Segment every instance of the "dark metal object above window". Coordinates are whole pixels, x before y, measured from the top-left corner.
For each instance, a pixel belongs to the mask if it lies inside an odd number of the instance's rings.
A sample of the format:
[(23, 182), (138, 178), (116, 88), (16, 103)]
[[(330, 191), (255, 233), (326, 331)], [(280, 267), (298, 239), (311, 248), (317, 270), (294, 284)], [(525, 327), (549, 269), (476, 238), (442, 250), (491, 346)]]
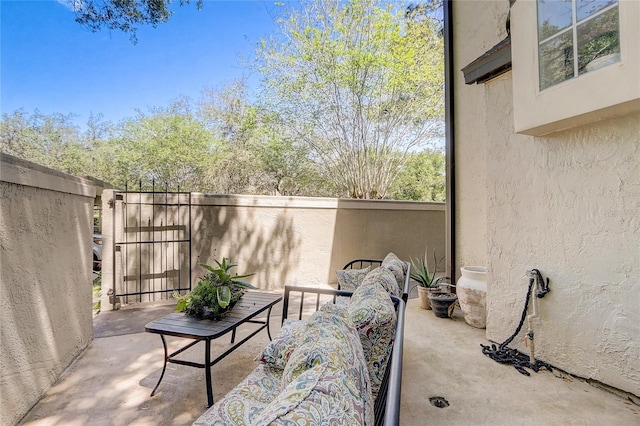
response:
[(506, 19), (505, 26), (507, 37), (501, 41), (475, 60), (462, 69), (466, 84), (483, 83), (511, 70), (511, 41), (510, 37), (511, 29), (510, 19), (511, 15), (511, 9), (517, 0), (509, 0), (509, 12)]
[(462, 69), (466, 84), (483, 83), (511, 70), (511, 40), (509, 36), (507, 37), (491, 48), (489, 50)]

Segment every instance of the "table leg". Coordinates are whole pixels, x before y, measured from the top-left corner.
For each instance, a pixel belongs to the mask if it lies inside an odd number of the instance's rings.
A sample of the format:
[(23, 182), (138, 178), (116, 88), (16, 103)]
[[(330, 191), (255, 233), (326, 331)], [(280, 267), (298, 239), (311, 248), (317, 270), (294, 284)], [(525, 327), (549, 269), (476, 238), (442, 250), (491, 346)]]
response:
[(269, 328), (270, 321), (271, 309), (272, 311), (272, 306), (270, 306), (268, 310), (266, 322), (266, 326), (268, 335), (270, 341), (272, 340), (270, 332), (270, 326)]
[(208, 407), (211, 407), (213, 404), (213, 396), (211, 374), (211, 364), (210, 360), (211, 356), (210, 339), (205, 339), (205, 378), (207, 390), (207, 395)]
[(168, 360), (168, 353), (166, 341), (164, 337), (164, 335), (160, 335), (163, 344), (164, 350), (164, 363), (163, 367), (162, 372), (159, 379), (150, 396), (152, 397), (154, 396), (157, 389), (162, 380), (165, 373)]

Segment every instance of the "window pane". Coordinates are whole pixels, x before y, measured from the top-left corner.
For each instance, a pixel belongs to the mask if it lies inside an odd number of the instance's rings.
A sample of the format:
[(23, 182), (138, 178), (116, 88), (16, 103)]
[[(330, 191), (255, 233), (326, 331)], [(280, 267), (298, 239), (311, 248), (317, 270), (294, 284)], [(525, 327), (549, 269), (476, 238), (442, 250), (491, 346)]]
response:
[(538, 20), (538, 32), (539, 42), (557, 33), (561, 30), (568, 27), (572, 24), (572, 4), (571, 0), (537, 0)]
[(600, 15), (581, 24), (577, 27), (578, 59), (578, 63), (579, 75), (608, 65), (620, 61), (619, 26), (618, 11), (618, 7), (616, 7)]
[(577, 14), (577, 20), (580, 21), (587, 17), (592, 15), (601, 10), (617, 2), (617, 0), (577, 0), (576, 4)]
[(568, 31), (540, 45), (539, 50), (539, 58), (540, 90), (544, 89), (574, 77), (573, 48), (572, 32)]

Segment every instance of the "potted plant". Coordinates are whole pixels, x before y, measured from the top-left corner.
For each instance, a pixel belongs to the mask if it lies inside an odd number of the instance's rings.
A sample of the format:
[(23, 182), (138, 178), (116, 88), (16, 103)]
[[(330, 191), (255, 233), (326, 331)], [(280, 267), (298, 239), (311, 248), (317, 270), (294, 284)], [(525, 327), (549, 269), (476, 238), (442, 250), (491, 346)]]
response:
[(433, 251), (434, 260), (434, 267), (433, 271), (430, 271), (426, 253), (423, 259), (411, 260), (412, 265), (410, 277), (418, 283), (418, 294), (420, 301), (421, 308), (431, 310), (432, 308), (428, 294), (441, 291), (441, 286), (445, 278), (446, 277), (441, 277), (435, 278), (435, 270), (438, 263), (435, 250)]
[[(450, 318), (452, 315), (456, 300), (457, 300), (457, 296), (455, 293), (447, 292), (434, 292), (428, 294), (429, 299), (434, 313), (436, 317), (443, 318)], [(445, 284), (449, 286), (454, 287), (456, 286), (449, 284)]]
[(174, 292), (174, 296), (178, 300), (175, 310), (200, 319), (209, 319), (218, 320), (224, 316), (242, 296), (247, 288), (255, 289), (255, 287), (242, 279), (255, 274), (233, 275), (229, 271), (237, 265), (232, 263), (229, 259), (223, 258), (221, 262), (215, 261), (218, 267), (202, 264), (200, 265), (210, 272), (200, 279), (196, 287), (186, 295), (181, 296)]

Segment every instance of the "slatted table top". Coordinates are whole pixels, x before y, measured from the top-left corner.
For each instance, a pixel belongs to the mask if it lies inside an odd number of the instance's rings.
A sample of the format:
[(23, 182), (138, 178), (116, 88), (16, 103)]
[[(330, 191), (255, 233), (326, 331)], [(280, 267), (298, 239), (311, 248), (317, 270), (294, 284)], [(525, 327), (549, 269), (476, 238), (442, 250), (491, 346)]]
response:
[(200, 320), (196, 318), (188, 316), (183, 313), (174, 313), (148, 323), (145, 327), (145, 331), (152, 333), (202, 340), (210, 340), (215, 339), (233, 330), (240, 325), (250, 320), (282, 300), (282, 294), (256, 291), (247, 291), (224, 318), (215, 321), (207, 319)]

